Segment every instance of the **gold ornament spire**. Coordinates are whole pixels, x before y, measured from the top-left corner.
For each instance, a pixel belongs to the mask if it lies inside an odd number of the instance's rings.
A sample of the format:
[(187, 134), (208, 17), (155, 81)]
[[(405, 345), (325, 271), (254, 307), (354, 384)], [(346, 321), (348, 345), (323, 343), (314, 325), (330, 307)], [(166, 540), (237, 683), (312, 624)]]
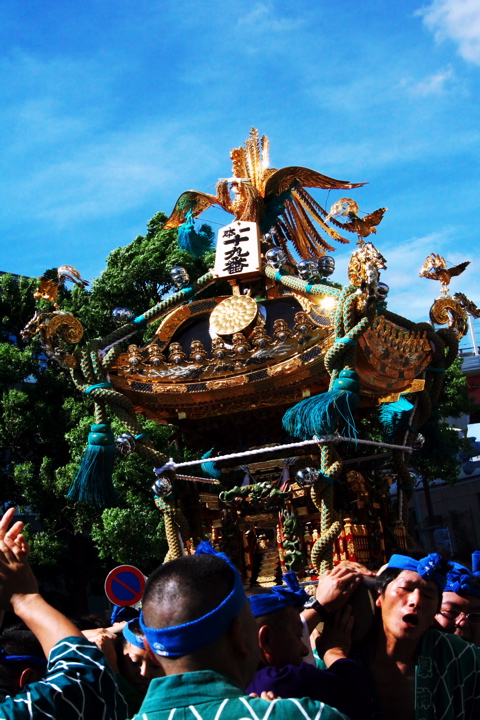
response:
[(334, 211), (329, 213), (317, 203), (305, 188), (348, 189), (360, 187), (366, 183), (353, 183), (328, 177), (310, 169), (298, 166), (290, 166), (279, 169), (269, 168), (269, 140), (265, 135), (260, 138), (257, 129), (252, 128), (244, 146), (233, 149), (230, 154), (232, 162), (232, 177), (220, 179), (216, 186), (216, 196), (191, 190), (186, 192), (179, 197), (172, 213), (165, 224), (165, 228), (174, 228), (184, 223), (189, 210), (195, 218), (212, 205), (218, 205), (240, 221), (258, 223), (262, 234), (272, 233), (272, 245), (281, 246), (292, 262), (291, 244), (303, 258), (323, 256), (325, 252), (334, 250), (323, 234), (340, 243), (350, 242), (329, 225), (328, 221), (348, 232), (354, 232), (364, 237), (373, 232), (381, 220), (386, 209), (380, 209), (362, 219), (355, 213), (355, 217), (348, 216), (348, 222), (343, 223), (333, 219)]

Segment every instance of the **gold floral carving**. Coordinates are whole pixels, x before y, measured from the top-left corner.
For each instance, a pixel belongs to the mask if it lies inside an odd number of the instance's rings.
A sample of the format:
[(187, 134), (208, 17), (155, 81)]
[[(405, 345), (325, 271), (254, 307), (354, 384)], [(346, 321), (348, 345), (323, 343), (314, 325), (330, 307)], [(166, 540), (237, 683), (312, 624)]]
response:
[(222, 302), (212, 311), (210, 318), (210, 326), (211, 330), (219, 335), (230, 335), (234, 333), (238, 333), (247, 328), (255, 320), (258, 310), (257, 302), (252, 298), (244, 295), (233, 295)]

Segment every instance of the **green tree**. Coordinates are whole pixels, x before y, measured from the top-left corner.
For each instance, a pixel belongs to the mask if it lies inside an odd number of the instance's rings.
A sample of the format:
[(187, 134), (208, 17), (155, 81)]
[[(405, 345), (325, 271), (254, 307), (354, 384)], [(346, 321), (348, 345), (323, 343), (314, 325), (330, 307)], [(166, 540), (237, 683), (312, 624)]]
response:
[[(71, 307), (61, 305), (63, 309), (70, 309), (83, 324), (88, 337), (101, 337), (112, 330), (111, 312), (116, 307), (129, 307), (137, 316), (156, 304), (175, 289), (169, 273), (177, 265), (185, 268), (193, 281), (203, 275), (214, 263), (214, 254), (212, 250), (202, 258), (195, 258), (179, 248), (176, 238), (177, 229), (162, 230), (167, 217), (159, 211), (148, 223), (146, 236), (139, 235), (127, 246), (118, 248), (111, 252), (107, 259), (107, 267), (93, 283), (90, 293), (77, 287), (71, 292)], [(213, 241), (213, 231), (209, 228), (210, 233)]]
[(412, 467), (427, 483), (437, 479), (441, 479), (451, 484), (457, 483), (460, 467), (459, 453), (467, 448), (469, 444), (448, 421), (447, 418), (457, 418), (463, 415), (473, 413), (476, 407), (469, 397), (467, 380), (461, 369), (461, 361), (458, 357), (447, 371), (441, 394), (439, 399), (438, 406), (432, 408), (432, 415), (422, 428), (421, 433), (425, 438), (425, 442), (421, 450), (413, 454), (412, 461)]
[[(74, 610), (85, 609), (85, 589), (94, 575), (101, 579), (113, 564), (131, 562), (147, 573), (162, 559), (167, 549), (161, 515), (154, 505), (151, 488), (154, 478), (151, 466), (135, 454), (115, 461), (114, 482), (119, 498), (119, 507), (102, 510), (68, 501), (65, 495), (78, 467), (93, 418), (93, 404), (76, 391), (67, 372), (44, 358), (37, 338), (26, 344), (20, 333), (35, 311), (34, 291), (38, 280), (4, 275), (0, 277), (0, 316), (2, 320), (0, 338), (0, 501), (17, 506), (35, 518), (29, 529), (33, 547), (32, 560), (43, 578), (52, 583), (62, 574), (71, 597), (78, 599)], [(73, 312), (85, 327), (84, 341), (109, 334), (113, 327), (111, 312), (117, 306), (128, 307), (138, 315), (156, 304), (174, 289), (168, 272), (177, 265), (185, 267), (193, 280), (206, 272), (213, 261), (212, 253), (196, 260), (178, 248), (175, 230), (162, 230), (166, 216), (159, 212), (148, 224), (146, 236), (137, 236), (128, 246), (114, 250), (108, 257), (106, 270), (94, 281), (90, 290), (60, 287), (58, 299), (61, 310)], [(144, 421), (145, 429), (160, 450), (171, 455), (170, 440), (176, 429)], [(41, 299), (36, 307), (50, 312), (53, 304)], [(113, 419), (112, 426), (117, 436), (124, 429)]]

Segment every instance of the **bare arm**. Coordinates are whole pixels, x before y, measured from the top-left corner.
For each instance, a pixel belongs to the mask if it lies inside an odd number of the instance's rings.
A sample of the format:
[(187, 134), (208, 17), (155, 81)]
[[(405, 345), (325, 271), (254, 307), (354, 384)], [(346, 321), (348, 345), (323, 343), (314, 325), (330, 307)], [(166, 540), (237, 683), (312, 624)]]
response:
[[(4, 541), (6, 536), (10, 538), (20, 546), (20, 542), (27, 555), (27, 559), (30, 549), (28, 544), (18, 540), (19, 535), (22, 533), (24, 527), (24, 523), (20, 521), (15, 522), (13, 526), (9, 529), (9, 523), (13, 520), (16, 511), (14, 507), (8, 509), (0, 520), (0, 541)], [(4, 610), (0, 609), (0, 627), (3, 623), (4, 615)]]
[(23, 620), (36, 636), (41, 644), (47, 658), (53, 646), (63, 639), (70, 636), (82, 637), (81, 632), (63, 615), (52, 607), (39, 595), (37, 581), (27, 561), (29, 547), (25, 537), (19, 533), (15, 540), (7, 534), (0, 542), (0, 599), (3, 609), (10, 603), (13, 610), (19, 618)]
[(351, 639), (354, 620), (351, 605), (347, 605), (336, 611), (325, 625), (322, 635), (317, 639), (316, 644), (318, 654), (324, 661), (328, 668), (337, 660), (347, 658), (351, 647)]
[[(344, 606), (360, 582), (361, 576), (357, 569), (343, 565), (338, 565), (332, 570), (327, 572), (319, 579), (316, 592), (316, 599), (320, 604), (326, 613), (332, 613)], [(302, 614), (307, 624), (311, 633), (323, 618), (316, 610), (308, 608), (303, 610)]]

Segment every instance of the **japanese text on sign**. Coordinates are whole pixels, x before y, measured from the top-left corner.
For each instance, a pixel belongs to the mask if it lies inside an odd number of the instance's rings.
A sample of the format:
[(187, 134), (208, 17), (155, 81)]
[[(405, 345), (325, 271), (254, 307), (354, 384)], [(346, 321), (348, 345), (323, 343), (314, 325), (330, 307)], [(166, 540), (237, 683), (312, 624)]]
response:
[(214, 272), (217, 277), (227, 277), (235, 275), (258, 272), (260, 268), (260, 251), (259, 230), (257, 224), (237, 221), (219, 230)]

